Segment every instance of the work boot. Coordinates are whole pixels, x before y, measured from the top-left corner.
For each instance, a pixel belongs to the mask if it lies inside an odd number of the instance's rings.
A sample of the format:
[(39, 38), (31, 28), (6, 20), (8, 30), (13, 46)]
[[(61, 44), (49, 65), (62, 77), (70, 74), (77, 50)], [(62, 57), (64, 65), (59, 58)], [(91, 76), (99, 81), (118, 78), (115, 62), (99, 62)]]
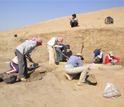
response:
[(25, 82), (28, 80), (24, 78), (20, 78), (20, 81)]
[(55, 62), (56, 65), (59, 65), (59, 62)]

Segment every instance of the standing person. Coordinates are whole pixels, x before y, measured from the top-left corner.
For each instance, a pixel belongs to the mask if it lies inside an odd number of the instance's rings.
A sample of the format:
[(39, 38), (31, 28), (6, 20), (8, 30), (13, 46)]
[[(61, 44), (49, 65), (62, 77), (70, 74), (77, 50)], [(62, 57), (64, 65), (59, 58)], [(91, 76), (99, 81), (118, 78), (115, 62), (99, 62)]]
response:
[(78, 25), (78, 17), (77, 19), (76, 14), (73, 14), (72, 17), (73, 18), (69, 20), (71, 20), (70, 23), (71, 27), (77, 27)]
[(76, 84), (79, 86), (86, 84), (85, 83), (86, 75), (89, 68), (90, 67), (86, 66), (84, 67), (82, 62), (81, 59), (83, 59), (82, 54), (81, 53), (77, 53), (77, 55), (72, 55), (67, 62), (65, 66), (65, 68), (66, 76), (65, 74), (66, 79), (71, 80), (77, 75), (81, 73), (79, 80), (80, 81)]
[(47, 47), (49, 54), (49, 64), (51, 65), (55, 64), (55, 51), (54, 53), (55, 49), (55, 45), (57, 45), (57, 42), (62, 42), (63, 40), (63, 38), (61, 37), (53, 37), (48, 41), (47, 46)]
[(90, 63), (95, 63), (99, 64), (103, 63), (103, 55), (102, 51), (99, 51), (102, 49), (95, 49), (93, 53), (93, 61)]
[[(105, 61), (105, 65), (117, 65), (118, 64), (119, 66), (120, 59), (114, 56), (113, 52), (108, 52), (110, 53), (106, 56)], [(113, 59), (114, 59), (114, 60), (113, 61)]]
[(34, 50), (32, 49), (35, 49), (35, 47), (42, 45), (42, 40), (39, 38), (34, 39), (36, 38), (34, 38), (30, 40), (27, 40), (18, 46), (16, 48), (16, 54), (18, 58), (19, 72), (19, 80), (24, 81), (26, 81), (25, 76), (26, 78), (27, 72), (27, 63), (25, 55), (27, 55), (29, 59), (29, 61), (34, 63), (29, 54), (30, 53)]
[[(54, 50), (56, 50), (57, 58), (57, 62), (59, 62), (63, 60), (63, 56), (65, 56), (68, 60), (69, 58), (67, 55), (67, 49), (70, 49), (70, 45), (59, 44), (59, 47)], [(64, 50), (64, 53), (61, 52)]]

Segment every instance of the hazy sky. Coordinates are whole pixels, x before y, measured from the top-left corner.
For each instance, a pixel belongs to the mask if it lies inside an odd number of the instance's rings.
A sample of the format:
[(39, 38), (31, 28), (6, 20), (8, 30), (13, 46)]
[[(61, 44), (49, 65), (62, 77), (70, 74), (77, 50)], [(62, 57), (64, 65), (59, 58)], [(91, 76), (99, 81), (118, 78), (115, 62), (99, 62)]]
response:
[(119, 7), (123, 7), (124, 5), (124, 0), (0, 0), (0, 32), (1, 32), (9, 30), (26, 26), (38, 23), (49, 20), (66, 16), (69, 16), (73, 14), (74, 13), (78, 14), (95, 11), (99, 10), (112, 8)]

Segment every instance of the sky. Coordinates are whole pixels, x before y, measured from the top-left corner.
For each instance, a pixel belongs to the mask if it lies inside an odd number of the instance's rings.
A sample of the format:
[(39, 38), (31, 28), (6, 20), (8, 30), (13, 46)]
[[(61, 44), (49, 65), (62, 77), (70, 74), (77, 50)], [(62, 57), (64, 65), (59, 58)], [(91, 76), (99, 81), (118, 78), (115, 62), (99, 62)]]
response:
[(95, 11), (112, 8), (119, 7), (124, 7), (124, 0), (0, 0), (0, 32), (2, 32), (14, 29), (23, 27), (34, 24), (57, 18), (68, 16), (71, 16), (74, 12), (75, 14), (79, 14)]

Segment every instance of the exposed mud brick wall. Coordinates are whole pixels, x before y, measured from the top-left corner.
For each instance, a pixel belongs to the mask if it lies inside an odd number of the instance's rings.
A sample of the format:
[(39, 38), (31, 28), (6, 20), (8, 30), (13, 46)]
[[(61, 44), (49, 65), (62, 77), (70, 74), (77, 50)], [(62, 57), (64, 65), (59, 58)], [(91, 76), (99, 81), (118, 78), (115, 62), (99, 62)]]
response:
[(34, 37), (40, 37), (43, 41), (43, 42), (42, 46), (40, 46), (34, 49), (34, 50), (32, 53), (32, 58), (33, 58), (35, 62), (44, 62), (48, 61), (48, 58), (47, 43), (51, 38), (52, 37), (58, 37), (56, 36), (63, 37), (63, 40), (64, 38), (63, 44), (69, 44), (71, 47), (71, 49), (67, 51), (69, 51), (71, 50), (73, 55), (74, 55), (79, 52), (81, 52), (83, 45), (84, 47), (82, 53), (84, 57), (84, 62), (89, 63), (91, 60), (92, 62), (93, 51), (98, 48), (100, 48), (104, 55), (104, 60), (109, 51), (113, 51), (115, 56), (119, 57), (121, 60), (121, 64), (122, 62), (123, 64), (122, 59), (124, 56), (124, 32), (120, 29), (81, 29), (83, 30), (78, 30), (64, 31), (58, 32), (44, 33), (33, 35), (29, 35), (27, 36), (23, 35), (19, 37), (12, 37), (8, 39), (4, 39), (1, 41), (0, 42), (0, 57), (6, 57), (12, 59), (14, 56), (14, 47), (18, 45), (28, 39), (30, 39)]

